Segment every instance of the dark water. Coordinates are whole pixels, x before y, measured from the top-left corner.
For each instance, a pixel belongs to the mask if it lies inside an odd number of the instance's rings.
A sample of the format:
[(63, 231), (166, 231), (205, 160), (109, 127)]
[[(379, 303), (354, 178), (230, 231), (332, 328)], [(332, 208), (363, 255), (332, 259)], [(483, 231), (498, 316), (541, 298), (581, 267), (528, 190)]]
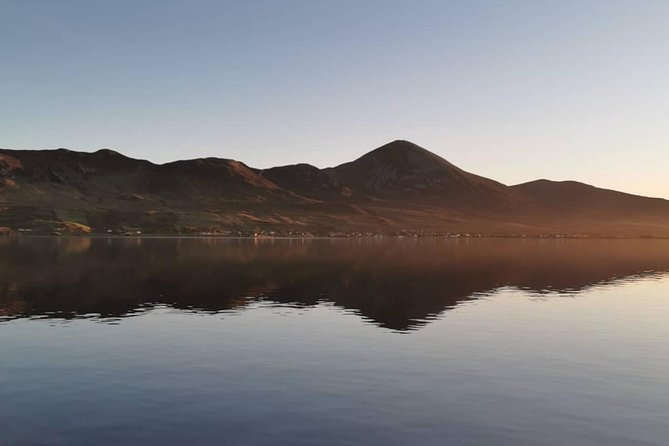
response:
[(669, 241), (388, 240), (267, 240), (25, 238), (0, 240), (0, 445), (64, 444), (397, 445), (669, 445)]

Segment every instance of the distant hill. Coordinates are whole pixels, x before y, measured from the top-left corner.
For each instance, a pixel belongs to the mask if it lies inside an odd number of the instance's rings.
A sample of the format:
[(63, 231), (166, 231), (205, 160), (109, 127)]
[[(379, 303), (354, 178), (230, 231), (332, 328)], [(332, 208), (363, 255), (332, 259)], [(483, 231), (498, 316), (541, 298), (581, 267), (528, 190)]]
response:
[(189, 233), (202, 232), (245, 233), (301, 233), (322, 234), (363, 232), (406, 233), (462, 233), (494, 235), (531, 235), (554, 234), (603, 236), (669, 236), (669, 201), (601, 189), (580, 183), (542, 180), (511, 186), (464, 171), (435, 154), (410, 142), (400, 140), (384, 145), (351, 162), (325, 169), (303, 164), (259, 170), (234, 160), (211, 158), (178, 161), (160, 165), (130, 158), (110, 150), (87, 153), (68, 150), (0, 150), (0, 225), (3, 234), (12, 231), (53, 232), (100, 232)]
[(650, 216), (669, 217), (668, 201), (660, 198), (649, 198), (611, 190), (603, 189), (574, 181), (562, 181), (538, 180), (511, 187), (521, 192), (542, 206), (569, 213), (588, 211), (595, 213), (599, 212), (614, 216), (622, 213), (631, 216), (638, 214), (646, 214)]

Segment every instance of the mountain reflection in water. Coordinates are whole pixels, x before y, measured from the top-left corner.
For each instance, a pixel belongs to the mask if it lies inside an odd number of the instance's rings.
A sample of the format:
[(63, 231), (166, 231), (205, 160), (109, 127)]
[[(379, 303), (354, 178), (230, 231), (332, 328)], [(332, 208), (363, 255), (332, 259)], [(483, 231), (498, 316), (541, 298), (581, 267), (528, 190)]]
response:
[(669, 242), (656, 240), (607, 240), (419, 239), (306, 240), (296, 239), (259, 240), (202, 238), (36, 238), (0, 239), (0, 320), (29, 317), (70, 318), (89, 317), (102, 318), (131, 316), (144, 309), (159, 305), (197, 312), (243, 311), (250, 302), (260, 300), (274, 304), (310, 306), (325, 302), (352, 311), (379, 326), (402, 331), (417, 328), (464, 301), (474, 299), (501, 287), (516, 287), (536, 293), (573, 292), (619, 280), (669, 272)]

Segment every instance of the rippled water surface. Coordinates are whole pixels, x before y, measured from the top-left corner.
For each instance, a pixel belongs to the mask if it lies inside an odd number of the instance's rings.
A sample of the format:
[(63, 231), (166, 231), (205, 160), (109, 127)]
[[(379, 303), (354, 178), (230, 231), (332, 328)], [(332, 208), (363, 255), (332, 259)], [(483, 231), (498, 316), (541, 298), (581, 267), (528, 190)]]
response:
[(669, 242), (653, 240), (623, 241), (457, 240), (272, 240), (41, 238), (0, 239), (0, 445), (214, 444), (248, 445), (668, 445), (669, 436)]

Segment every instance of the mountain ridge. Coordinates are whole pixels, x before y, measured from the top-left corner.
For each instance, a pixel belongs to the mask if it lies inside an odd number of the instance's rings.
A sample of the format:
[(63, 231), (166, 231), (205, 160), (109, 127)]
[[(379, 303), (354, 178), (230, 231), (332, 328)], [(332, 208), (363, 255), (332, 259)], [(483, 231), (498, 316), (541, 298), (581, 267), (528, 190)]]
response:
[(0, 224), (7, 232), (21, 229), (37, 232), (71, 232), (68, 228), (96, 232), (125, 232), (136, 229), (144, 232), (171, 233), (211, 232), (218, 233), (299, 233), (318, 234), (372, 232), (395, 233), (477, 233), (489, 235), (524, 235), (557, 234), (603, 236), (669, 236), (669, 201), (599, 188), (575, 181), (538, 180), (511, 186), (465, 171), (436, 154), (405, 140), (395, 140), (371, 151), (350, 162), (323, 169), (305, 163), (261, 169), (251, 167), (240, 161), (215, 157), (197, 158), (158, 164), (128, 157), (109, 148), (87, 153), (68, 150), (20, 150), (0, 149)]

